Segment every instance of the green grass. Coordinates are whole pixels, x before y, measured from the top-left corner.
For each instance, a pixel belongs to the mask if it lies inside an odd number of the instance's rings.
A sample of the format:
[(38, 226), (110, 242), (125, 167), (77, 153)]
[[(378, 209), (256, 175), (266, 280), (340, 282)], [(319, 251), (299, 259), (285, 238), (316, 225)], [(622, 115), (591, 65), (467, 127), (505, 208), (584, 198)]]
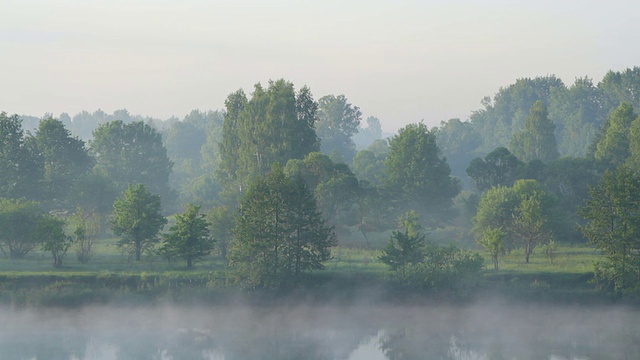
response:
[[(552, 263), (545, 257), (540, 248), (535, 249), (528, 264), (525, 261), (524, 249), (515, 249), (511, 253), (499, 258), (499, 273), (526, 274), (535, 273), (558, 273), (581, 274), (593, 272), (593, 262), (602, 258), (594, 249), (583, 245), (577, 246), (564, 245), (558, 247), (556, 254)], [(489, 271), (493, 271), (492, 261), (483, 250), (479, 252), (485, 257), (485, 263)]]
[[(89, 303), (108, 299), (126, 302), (158, 301), (168, 298), (177, 299), (186, 298), (191, 294), (197, 294), (202, 298), (209, 298), (236, 291), (227, 285), (233, 284), (233, 278), (225, 269), (225, 262), (217, 256), (210, 256), (188, 271), (184, 262), (168, 262), (162, 258), (144, 255), (142, 261), (135, 261), (131, 255), (117, 246), (117, 237), (101, 238), (95, 245), (95, 255), (88, 263), (82, 264), (76, 258), (74, 249), (70, 249), (61, 269), (53, 269), (51, 254), (37, 250), (30, 253), (23, 259), (0, 258), (0, 302), (14, 304), (68, 304)], [(458, 246), (479, 252), (485, 259), (485, 275), (489, 289), (521, 299), (548, 297), (574, 299), (582, 296), (593, 297), (593, 285), (589, 283), (593, 272), (593, 262), (602, 257), (590, 247), (559, 245), (552, 265), (539, 248), (535, 250), (530, 259), (530, 263), (526, 265), (523, 249), (517, 249), (500, 258), (500, 271), (494, 271), (491, 260), (484, 251), (467, 242), (462, 236), (455, 241)], [(379, 261), (380, 250), (388, 241), (391, 232), (368, 233), (368, 244), (360, 232), (342, 233), (340, 244), (332, 249), (332, 259), (325, 263), (326, 271), (315, 271), (310, 278), (311, 284), (325, 284), (327, 294), (333, 294), (334, 290), (348, 293), (359, 287), (384, 285), (393, 276), (388, 267)], [(455, 237), (455, 229), (439, 229), (428, 236), (434, 243), (445, 244), (447, 238)]]

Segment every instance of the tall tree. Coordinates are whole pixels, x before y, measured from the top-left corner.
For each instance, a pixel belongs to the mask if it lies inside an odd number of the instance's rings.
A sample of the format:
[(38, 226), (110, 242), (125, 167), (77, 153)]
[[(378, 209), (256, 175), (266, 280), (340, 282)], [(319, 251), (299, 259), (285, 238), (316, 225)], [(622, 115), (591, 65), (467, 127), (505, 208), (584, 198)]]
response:
[(340, 154), (346, 163), (350, 163), (356, 152), (355, 143), (352, 138), (358, 131), (362, 115), (358, 107), (351, 104), (344, 95), (327, 95), (319, 99), (318, 104), (318, 122), (316, 128), (317, 134), (321, 141), (321, 151), (329, 155), (335, 153)]
[(228, 247), (233, 235), (232, 233), (234, 225), (234, 212), (229, 206), (221, 205), (212, 208), (206, 212), (206, 219), (210, 224), (209, 228), (212, 236), (216, 241), (220, 256), (226, 261), (228, 260)]
[(26, 146), (21, 121), (17, 115), (9, 116), (4, 112), (0, 112), (0, 197), (37, 199), (40, 191), (39, 184), (42, 178), (42, 165), (40, 157), (32, 151), (31, 147)]
[(601, 135), (596, 140), (594, 157), (612, 167), (618, 166), (625, 162), (630, 155), (629, 135), (632, 122), (638, 117), (635, 113), (634, 109), (630, 103), (624, 102), (613, 112), (601, 129)]
[(525, 121), (525, 128), (523, 132), (514, 135), (510, 147), (513, 153), (520, 159), (527, 162), (538, 159), (544, 162), (557, 159), (559, 155), (557, 148), (557, 144), (554, 133), (555, 131), (555, 124), (549, 119), (547, 109), (545, 105), (542, 101), (536, 101), (531, 108), (529, 115)]
[(551, 102), (549, 106), (549, 116), (557, 125), (556, 132), (557, 136), (559, 153), (563, 156), (584, 157), (587, 153), (590, 140), (594, 138), (598, 129), (606, 119), (606, 115), (602, 107), (602, 92), (593, 83), (592, 79), (584, 77), (577, 79), (568, 89), (560, 88), (552, 92)]
[(194, 263), (209, 255), (215, 244), (215, 240), (210, 235), (207, 221), (204, 214), (200, 214), (200, 206), (196, 206), (192, 204), (188, 204), (186, 210), (182, 213), (176, 215), (176, 224), (170, 227), (169, 233), (163, 235), (164, 243), (160, 250), (162, 254), (170, 259), (179, 258), (186, 260), (188, 269), (192, 268)]
[(122, 237), (117, 246), (130, 248), (135, 255), (136, 262), (140, 260), (143, 251), (147, 251), (152, 249), (155, 243), (159, 241), (158, 234), (167, 222), (166, 218), (161, 215), (161, 204), (160, 197), (149, 192), (144, 184), (138, 184), (136, 185), (129, 185), (123, 196), (115, 201), (113, 208), (113, 218), (111, 221), (111, 227), (115, 235)]
[[(90, 170), (93, 165), (93, 161), (88, 152), (83, 141), (76, 137), (72, 137), (70, 131), (66, 129), (62, 122), (52, 118), (41, 120), (33, 137), (29, 137), (27, 141), (43, 160), (44, 179), (43, 183), (45, 200), (53, 203), (50, 205), (63, 205), (74, 185), (76, 179)], [(66, 204), (66, 209), (73, 209), (75, 204)]]
[(380, 119), (374, 116), (368, 116), (365, 121), (368, 127), (359, 126), (356, 133), (352, 137), (357, 150), (365, 149), (372, 144), (375, 140), (381, 140), (383, 135), (382, 127), (380, 121)]
[(638, 236), (640, 232), (640, 176), (630, 168), (624, 165), (613, 171), (606, 171), (601, 180), (591, 189), (590, 194), (580, 212), (587, 222), (580, 229), (591, 244), (604, 253), (607, 260), (597, 265), (596, 272), (597, 280), (609, 285), (614, 292), (621, 292), (635, 288), (640, 284), (640, 242)]
[(230, 260), (245, 285), (252, 287), (276, 287), (292, 285), (299, 281), (302, 274), (313, 270), (325, 268), (322, 263), (330, 258), (329, 248), (336, 243), (332, 228), (325, 225), (322, 215), (317, 209), (313, 196), (300, 176), (293, 180), (285, 175), (277, 165), (266, 177), (256, 178), (241, 199), (240, 206), (237, 213), (233, 239), (230, 250)]
[(89, 144), (97, 162), (95, 169), (102, 172), (114, 180), (120, 190), (125, 190), (129, 184), (145, 184), (153, 194), (162, 194), (166, 198), (169, 193), (169, 187), (168, 183), (173, 164), (168, 157), (166, 149), (163, 144), (161, 135), (151, 126), (141, 121), (126, 124), (122, 121), (113, 121), (100, 125), (93, 133), (93, 139)]
[(266, 174), (275, 163), (285, 164), (289, 159), (301, 159), (309, 153), (318, 150), (319, 146), (314, 127), (316, 119), (316, 105), (308, 88), (304, 87), (296, 94), (292, 83), (283, 80), (269, 81), (269, 87), (265, 90), (260, 84), (256, 84), (250, 100), (248, 101), (241, 90), (229, 96), (226, 103), (227, 109), (223, 126), (223, 136), (220, 148), (221, 159), (218, 176), (229, 192), (231, 187), (237, 192), (241, 192), (254, 176)]
[(390, 150), (385, 160), (385, 187), (397, 197), (397, 208), (401, 209), (400, 214), (410, 209), (414, 209), (425, 219), (432, 224), (440, 223), (450, 217), (453, 204), (452, 200), (460, 191), (459, 181), (452, 177), (446, 158), (442, 157), (436, 142), (435, 130), (428, 130), (424, 123), (406, 125), (390, 141)]
[[(453, 175), (459, 177), (464, 183), (468, 178), (465, 171), (471, 160), (478, 156), (478, 148), (482, 143), (482, 139), (479, 133), (474, 128), (473, 124), (467, 121), (462, 121), (459, 119), (455, 118), (447, 121), (442, 121), (436, 132), (436, 138), (438, 145), (442, 152), (443, 156), (446, 156)], [(471, 186), (465, 186), (466, 189)]]

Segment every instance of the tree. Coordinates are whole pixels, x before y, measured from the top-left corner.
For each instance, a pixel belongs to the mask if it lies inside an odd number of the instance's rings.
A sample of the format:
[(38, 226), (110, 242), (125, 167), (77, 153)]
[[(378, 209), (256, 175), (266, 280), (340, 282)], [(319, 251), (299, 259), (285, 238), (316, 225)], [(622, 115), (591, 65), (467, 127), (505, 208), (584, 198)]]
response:
[(374, 152), (369, 150), (362, 150), (357, 153), (353, 159), (353, 169), (356, 176), (361, 180), (365, 180), (374, 185), (381, 185), (381, 175), (384, 170), (384, 156), (377, 157)]
[(631, 169), (624, 165), (613, 171), (606, 171), (601, 180), (592, 188), (584, 206), (580, 209), (580, 213), (588, 223), (579, 228), (589, 242), (605, 254), (607, 260), (597, 265), (596, 272), (596, 279), (612, 287), (613, 291), (619, 293), (636, 288), (640, 285), (640, 242), (638, 236), (640, 232), (640, 177)]
[(380, 261), (389, 266), (392, 271), (400, 272), (403, 278), (406, 276), (406, 267), (410, 264), (414, 264), (424, 260), (424, 256), (425, 236), (420, 234), (411, 236), (407, 232), (393, 231), (388, 243), (382, 250), (382, 254), (378, 258)]
[(119, 190), (125, 190), (129, 184), (144, 184), (153, 194), (161, 194), (166, 197), (169, 193), (169, 187), (168, 183), (173, 164), (168, 157), (166, 149), (163, 144), (161, 135), (149, 125), (141, 121), (127, 124), (121, 121), (113, 121), (100, 125), (93, 133), (93, 138), (90, 142), (91, 150), (96, 159), (96, 169), (114, 180)]
[(631, 124), (628, 136), (629, 142), (629, 156), (625, 162), (628, 166), (634, 169), (640, 169), (640, 116), (634, 119)]
[(28, 253), (39, 245), (37, 226), (44, 214), (38, 203), (21, 199), (8, 199), (0, 198), (0, 248), (4, 254), (8, 254), (13, 259), (23, 258)]
[(245, 285), (252, 287), (278, 287), (292, 285), (299, 281), (302, 274), (313, 270), (325, 268), (322, 263), (330, 258), (329, 248), (335, 244), (335, 236), (332, 229), (325, 224), (322, 214), (318, 210), (314, 198), (301, 177), (292, 178), (285, 175), (280, 167), (275, 166), (273, 170), (264, 177), (259, 177), (254, 180), (240, 200), (240, 205), (236, 217), (236, 225), (233, 232), (234, 236), (230, 249), (230, 262)]
[(548, 107), (555, 89), (566, 89), (561, 79), (551, 76), (518, 79), (515, 83), (499, 89), (493, 98), (487, 97), (482, 100), (483, 109), (474, 112), (471, 116), (471, 122), (475, 131), (480, 133), (483, 143), (478, 152), (485, 153), (497, 147), (507, 147), (515, 135), (525, 130), (525, 120), (535, 102), (540, 100)]
[(551, 239), (553, 234), (551, 230), (551, 220), (555, 215), (555, 203), (553, 197), (544, 191), (538, 182), (534, 180), (517, 180), (513, 187), (498, 186), (487, 191), (481, 198), (476, 215), (473, 220), (474, 226), (472, 230), (478, 243), (484, 242), (485, 232), (494, 229), (503, 229), (505, 238), (511, 240), (503, 244), (505, 250), (510, 250), (517, 246), (519, 240), (524, 244), (526, 263), (535, 246)]
[(181, 258), (187, 260), (187, 268), (191, 269), (194, 263), (209, 255), (215, 244), (215, 240), (210, 235), (207, 221), (204, 214), (200, 214), (200, 206), (196, 206), (192, 204), (188, 204), (184, 212), (176, 215), (176, 224), (170, 227), (169, 233), (163, 235), (164, 243), (159, 252), (170, 259)]
[(452, 174), (464, 180), (468, 179), (466, 175), (465, 171), (471, 160), (477, 156), (478, 152), (478, 147), (483, 143), (479, 133), (474, 128), (473, 124), (467, 121), (462, 121), (459, 119), (455, 118), (447, 121), (442, 121), (436, 132), (436, 138), (438, 146), (446, 157), (451, 168)]
[(86, 263), (91, 259), (95, 251), (94, 246), (98, 236), (102, 234), (102, 218), (98, 215), (94, 213), (86, 211), (81, 207), (78, 207), (75, 213), (68, 219), (68, 223), (73, 233), (73, 241), (76, 246), (76, 256), (79, 262)]
[(118, 247), (129, 247), (135, 255), (136, 262), (140, 260), (143, 251), (147, 251), (152, 249), (155, 243), (159, 240), (157, 235), (167, 222), (166, 218), (161, 215), (161, 201), (158, 195), (151, 194), (143, 184), (129, 185), (123, 197), (116, 199), (114, 205), (113, 218), (111, 221), (111, 227), (115, 235), (123, 237), (118, 243)]
[(635, 113), (633, 108), (630, 103), (624, 102), (613, 112), (607, 121), (603, 126), (601, 130), (602, 134), (595, 146), (596, 149), (594, 155), (596, 159), (604, 162), (613, 167), (619, 166), (625, 162), (630, 155), (630, 150), (629, 135), (632, 123), (638, 117)]
[(501, 228), (488, 227), (483, 230), (482, 235), (478, 240), (478, 243), (483, 246), (490, 256), (493, 262), (494, 268), (497, 272), (499, 269), (499, 256), (504, 253), (504, 244), (503, 240), (506, 234)]
[(206, 212), (206, 218), (210, 225), (209, 227), (213, 238), (216, 239), (217, 246), (221, 257), (226, 261), (228, 260), (228, 247), (233, 235), (232, 233), (234, 225), (234, 214), (232, 209), (228, 206), (224, 205), (220, 205), (212, 208)]
[(530, 112), (525, 121), (525, 128), (523, 132), (515, 134), (511, 143), (510, 147), (515, 156), (524, 161), (528, 162), (535, 159), (539, 159), (544, 162), (557, 159), (559, 155), (557, 148), (557, 144), (554, 133), (555, 131), (555, 125), (548, 117), (548, 112), (545, 104), (541, 101), (536, 101), (531, 108)]
[(529, 264), (529, 259), (532, 252), (537, 245), (547, 243), (553, 239), (553, 235), (548, 228), (546, 224), (547, 220), (543, 213), (541, 201), (541, 194), (535, 192), (529, 197), (523, 198), (518, 206), (517, 206), (513, 215), (512, 232), (524, 243), (525, 253), (525, 262)]
[(292, 83), (283, 80), (269, 81), (269, 87), (265, 89), (257, 83), (249, 101), (241, 90), (230, 95), (225, 103), (227, 108), (224, 121), (222, 141), (220, 147), (220, 165), (217, 175), (227, 191), (241, 193), (255, 176), (267, 174), (275, 163), (284, 164), (291, 159), (301, 159), (311, 152), (319, 150), (319, 142), (314, 129), (317, 106), (308, 88), (304, 87), (296, 94)]
[[(56, 205), (61, 205), (68, 200), (69, 193), (73, 188), (76, 179), (90, 170), (93, 165), (93, 161), (88, 152), (83, 141), (76, 137), (72, 137), (70, 131), (66, 129), (62, 121), (51, 118), (40, 121), (38, 128), (35, 132), (34, 136), (27, 138), (27, 142), (41, 158), (43, 163), (44, 177), (43, 185), (44, 189), (44, 198)], [(68, 209), (70, 204), (65, 204)]]
[(356, 133), (352, 137), (357, 150), (365, 149), (373, 143), (374, 141), (382, 139), (383, 133), (382, 128), (380, 123), (380, 119), (374, 116), (369, 116), (366, 120), (367, 125), (366, 129), (360, 126), (359, 125)]
[(432, 224), (439, 224), (452, 216), (453, 199), (460, 191), (459, 181), (451, 176), (451, 172), (446, 160), (441, 155), (436, 142), (435, 131), (427, 129), (426, 125), (421, 123), (408, 125), (400, 130), (390, 141), (390, 150), (385, 160), (385, 186), (397, 199), (396, 206), (404, 211), (414, 209)]
[(39, 184), (42, 178), (42, 164), (39, 156), (31, 148), (26, 145), (20, 119), (17, 115), (9, 116), (4, 112), (0, 112), (0, 197), (36, 199), (39, 194)]
[(494, 150), (485, 156), (484, 160), (480, 158), (476, 158), (472, 160), (466, 170), (466, 174), (474, 180), (477, 189), (482, 192), (497, 186), (511, 186), (516, 179), (519, 170), (524, 164), (506, 148), (499, 147)]
[(74, 187), (74, 191), (69, 194), (70, 201), (80, 207), (87, 218), (92, 220), (96, 231), (95, 236), (103, 235), (108, 227), (107, 220), (108, 215), (113, 211), (113, 205), (118, 195), (118, 191), (114, 182), (107, 176), (101, 173), (92, 171), (81, 176), (76, 179)]
[(56, 269), (62, 267), (64, 257), (73, 243), (74, 238), (67, 236), (64, 230), (65, 225), (65, 221), (50, 215), (43, 215), (37, 225), (36, 231), (38, 240), (42, 243), (42, 249), (45, 251), (51, 251), (53, 258), (53, 265)]
[(358, 131), (362, 115), (358, 107), (351, 104), (344, 95), (326, 95), (318, 100), (318, 122), (316, 128), (317, 134), (321, 141), (321, 151), (326, 154), (332, 154), (334, 151), (340, 154), (346, 163), (351, 163), (356, 151), (355, 143), (352, 138)]
[(584, 77), (575, 79), (574, 84), (565, 91), (558, 90), (553, 92), (549, 109), (549, 117), (554, 120), (558, 127), (556, 130), (559, 153), (563, 156), (583, 157), (587, 154), (590, 140), (594, 138), (598, 129), (607, 117), (602, 107), (602, 92), (593, 83), (592, 79)]
[(322, 153), (316, 152), (311, 152), (303, 160), (293, 159), (287, 162), (284, 170), (285, 174), (292, 177), (301, 176), (304, 180), (307, 186), (314, 193), (319, 208), (332, 225), (337, 225), (343, 223), (346, 216), (350, 211), (357, 199), (358, 191), (358, 180), (346, 164), (333, 162), (330, 157)]

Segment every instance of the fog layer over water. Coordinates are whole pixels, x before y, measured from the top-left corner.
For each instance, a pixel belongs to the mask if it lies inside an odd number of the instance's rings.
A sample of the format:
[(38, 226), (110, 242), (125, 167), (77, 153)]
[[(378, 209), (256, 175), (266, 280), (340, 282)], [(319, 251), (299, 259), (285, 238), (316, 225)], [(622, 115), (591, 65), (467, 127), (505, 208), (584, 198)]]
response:
[(28, 310), (0, 309), (0, 359), (303, 359), (631, 359), (640, 354), (640, 313), (635, 309), (604, 307), (556, 307), (479, 304), (465, 307), (451, 307), (442, 305), (405, 307), (399, 306), (294, 306), (243, 307), (239, 306), (130, 308), (90, 307), (74, 310)]

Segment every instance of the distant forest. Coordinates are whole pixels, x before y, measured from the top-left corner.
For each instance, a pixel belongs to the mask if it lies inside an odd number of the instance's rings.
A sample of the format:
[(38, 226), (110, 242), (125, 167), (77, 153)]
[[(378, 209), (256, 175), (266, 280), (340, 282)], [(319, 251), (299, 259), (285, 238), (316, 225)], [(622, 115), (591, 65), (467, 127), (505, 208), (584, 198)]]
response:
[[(619, 71), (609, 71), (597, 85), (588, 77), (578, 78), (569, 86), (554, 75), (519, 79), (514, 83), (500, 88), (495, 95), (484, 97), (481, 102), (483, 107), (473, 112), (468, 119), (451, 119), (441, 122), (436, 131), (438, 146), (450, 164), (453, 174), (463, 180), (463, 184), (469, 189), (469, 179), (465, 171), (471, 160), (477, 157), (483, 157), (498, 147), (509, 147), (514, 136), (524, 130), (526, 118), (535, 101), (542, 101), (547, 108), (549, 118), (555, 125), (554, 135), (557, 143), (559, 157), (584, 157), (589, 153), (593, 140), (612, 112), (623, 102), (628, 102), (635, 109), (640, 109), (640, 67)], [(221, 131), (225, 110), (194, 110), (181, 119), (174, 117), (165, 120), (139, 115), (132, 115), (126, 109), (116, 110), (110, 115), (99, 109), (93, 112), (83, 111), (72, 116), (64, 112), (57, 117), (73, 135), (88, 142), (92, 137), (92, 132), (102, 123), (118, 120), (128, 123), (136, 121), (143, 121), (151, 125), (161, 133), (169, 155), (176, 165), (172, 179), (173, 185), (179, 188), (181, 163), (188, 160), (197, 165), (204, 161), (206, 151), (213, 150), (207, 140), (221, 139)], [(384, 139), (379, 119), (372, 116), (363, 120), (358, 115), (356, 129), (350, 136), (357, 150), (364, 150), (376, 140)], [(32, 131), (36, 129), (40, 120), (55, 115), (47, 114), (41, 117), (20, 115), (25, 130)]]

